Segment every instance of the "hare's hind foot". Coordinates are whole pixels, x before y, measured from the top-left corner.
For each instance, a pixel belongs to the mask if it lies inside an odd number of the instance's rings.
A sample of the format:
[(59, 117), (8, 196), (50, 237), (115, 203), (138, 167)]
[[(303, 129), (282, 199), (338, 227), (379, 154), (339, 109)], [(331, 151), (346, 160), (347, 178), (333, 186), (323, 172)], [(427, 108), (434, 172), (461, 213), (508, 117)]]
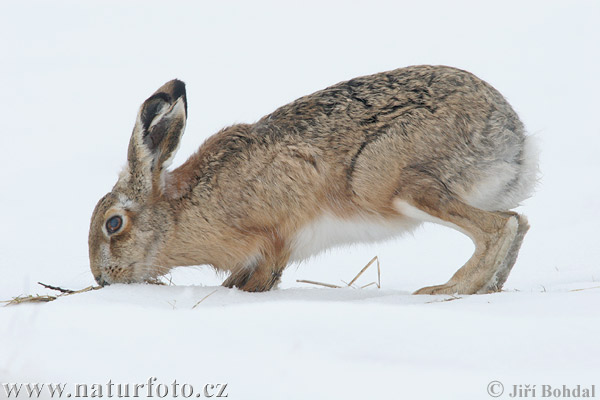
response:
[[(488, 282), (475, 291), (476, 285), (469, 283), (473, 281), (471, 279), (461, 282), (453, 277), (450, 281), (445, 284), (425, 287), (418, 290), (413, 294), (483, 294), (497, 292), (501, 290), (508, 277), (511, 270), (515, 263), (524, 237), (530, 227), (526, 217), (517, 213), (508, 212), (502, 213), (508, 217), (517, 219), (518, 226), (515, 234), (503, 260), (498, 265), (501, 255), (505, 253), (503, 249), (507, 242), (506, 238), (499, 243), (499, 252), (493, 265), (497, 265), (494, 273)], [(511, 231), (514, 229), (509, 229), (507, 238), (511, 238)], [(468, 265), (468, 262), (464, 267), (459, 270), (456, 275)], [(482, 258), (480, 262), (486, 262)], [(469, 262), (473, 261), (474, 256)]]
[(530, 227), (527, 218), (523, 215), (511, 212), (507, 212), (502, 214), (516, 217), (518, 220), (518, 226), (517, 233), (511, 244), (507, 255), (502, 263), (495, 273), (491, 280), (482, 288), (476, 293), (490, 293), (500, 291), (507, 279), (511, 270), (515, 263), (524, 237)]
[(432, 286), (424, 287), (414, 292), (413, 294), (420, 295), (430, 295), (445, 294), (450, 295), (459, 294), (460, 292), (456, 284), (449, 282), (445, 284)]
[(520, 231), (520, 215), (512, 213), (491, 212), (478, 209), (455, 199), (448, 200), (444, 202), (436, 202), (431, 199), (420, 199), (420, 201), (410, 201), (398, 200), (395, 204), (398, 211), (408, 217), (441, 224), (452, 227), (468, 235), (473, 241), (475, 245), (475, 252), (465, 265), (459, 269), (446, 284), (421, 288), (414, 294), (466, 294), (485, 293), (498, 289), (498, 283), (504, 283), (516, 258), (527, 224), (525, 218)]

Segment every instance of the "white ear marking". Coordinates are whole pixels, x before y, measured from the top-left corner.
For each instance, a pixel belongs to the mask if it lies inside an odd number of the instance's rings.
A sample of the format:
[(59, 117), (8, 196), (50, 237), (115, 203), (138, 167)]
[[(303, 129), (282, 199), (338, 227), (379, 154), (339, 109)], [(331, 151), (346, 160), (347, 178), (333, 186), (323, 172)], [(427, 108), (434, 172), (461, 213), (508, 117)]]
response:
[[(173, 106), (171, 113), (174, 115), (182, 114), (183, 125), (181, 129), (182, 133), (185, 129), (186, 125), (186, 118), (185, 107), (183, 97), (180, 97)], [(162, 167), (166, 170), (172, 163), (176, 155), (179, 150), (181, 144), (181, 140), (178, 140), (176, 148), (172, 152), (168, 159), (163, 163)]]
[(160, 110), (158, 110), (156, 115), (153, 118), (150, 124), (147, 129), (148, 130), (149, 130), (161, 120), (165, 115), (169, 113), (173, 106), (169, 107), (169, 106), (165, 101), (161, 106)]

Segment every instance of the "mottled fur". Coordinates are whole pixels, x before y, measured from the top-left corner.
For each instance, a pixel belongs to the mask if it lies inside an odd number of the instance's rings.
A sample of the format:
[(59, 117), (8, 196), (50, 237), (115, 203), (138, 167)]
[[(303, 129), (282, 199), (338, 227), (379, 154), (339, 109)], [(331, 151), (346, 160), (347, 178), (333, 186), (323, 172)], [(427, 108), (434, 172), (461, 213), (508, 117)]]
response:
[[(101, 199), (93, 214), (89, 239), (91, 268), (99, 284), (144, 281), (166, 273), (171, 267), (208, 264), (219, 270), (232, 272), (223, 285), (250, 291), (270, 290), (278, 281), (286, 265), (320, 250), (318, 243), (309, 244), (318, 229), (339, 223), (341, 227), (366, 226), (366, 234), (330, 239), (332, 245), (400, 233), (426, 220), (447, 224), (470, 236), (477, 247), (471, 259), (445, 285), (423, 288), (416, 293), (481, 293), (499, 290), (507, 278), (528, 227), (525, 217), (507, 211), (531, 194), (536, 175), (537, 160), (519, 118), (499, 92), (470, 73), (445, 66), (415, 66), (353, 79), (293, 101), (253, 124), (241, 124), (226, 128), (209, 138), (184, 164), (172, 171), (166, 171), (185, 127), (187, 107), (183, 83), (177, 80), (167, 83), (142, 105), (130, 143), (127, 167), (110, 194)], [(106, 232), (105, 221), (112, 215), (125, 216), (124, 228), (111, 236)], [(344, 229), (338, 229), (334, 235), (345, 235)]]

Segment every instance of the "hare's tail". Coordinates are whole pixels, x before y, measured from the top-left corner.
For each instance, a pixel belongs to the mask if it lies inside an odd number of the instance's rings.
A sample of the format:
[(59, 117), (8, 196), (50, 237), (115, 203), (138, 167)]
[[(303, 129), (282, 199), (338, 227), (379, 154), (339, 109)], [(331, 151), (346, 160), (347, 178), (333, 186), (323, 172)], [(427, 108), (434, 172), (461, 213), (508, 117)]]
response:
[(464, 202), (470, 205), (486, 211), (505, 211), (515, 208), (523, 201), (532, 195), (538, 180), (538, 147), (536, 137), (522, 136), (519, 144), (515, 146), (507, 146), (498, 153), (505, 153), (498, 158), (487, 162), (481, 166), (481, 174), (475, 184), (465, 193), (461, 196)]
[(514, 189), (515, 193), (514, 198), (518, 203), (532, 196), (534, 190), (539, 180), (539, 148), (538, 141), (536, 136), (526, 136), (522, 155), (520, 172)]

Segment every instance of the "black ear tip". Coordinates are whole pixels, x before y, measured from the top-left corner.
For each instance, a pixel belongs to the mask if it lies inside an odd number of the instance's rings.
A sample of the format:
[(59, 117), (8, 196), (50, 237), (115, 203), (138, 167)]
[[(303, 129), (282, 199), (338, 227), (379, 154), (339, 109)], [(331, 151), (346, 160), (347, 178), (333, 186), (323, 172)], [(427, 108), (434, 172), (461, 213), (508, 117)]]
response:
[(175, 79), (169, 82), (169, 83), (172, 89), (172, 95), (173, 99), (178, 99), (179, 97), (186, 96), (186, 91), (184, 82), (178, 79)]
[(150, 124), (153, 119), (161, 108), (161, 102), (172, 106), (179, 98), (183, 98), (184, 105), (186, 116), (187, 114), (187, 102), (185, 84), (182, 80), (174, 79), (163, 85), (151, 96), (146, 100), (142, 106), (143, 110), (143, 120), (146, 126)]
[(186, 115), (187, 113), (187, 101), (185, 83), (178, 79), (174, 79), (165, 85), (169, 87), (169, 92), (173, 101), (175, 101), (181, 97), (183, 97), (184, 104)]
[(155, 95), (162, 93), (167, 94), (171, 98), (172, 102), (176, 101), (179, 97), (185, 97), (186, 95), (185, 83), (182, 81), (177, 79), (173, 79), (162, 86), (154, 93)]

